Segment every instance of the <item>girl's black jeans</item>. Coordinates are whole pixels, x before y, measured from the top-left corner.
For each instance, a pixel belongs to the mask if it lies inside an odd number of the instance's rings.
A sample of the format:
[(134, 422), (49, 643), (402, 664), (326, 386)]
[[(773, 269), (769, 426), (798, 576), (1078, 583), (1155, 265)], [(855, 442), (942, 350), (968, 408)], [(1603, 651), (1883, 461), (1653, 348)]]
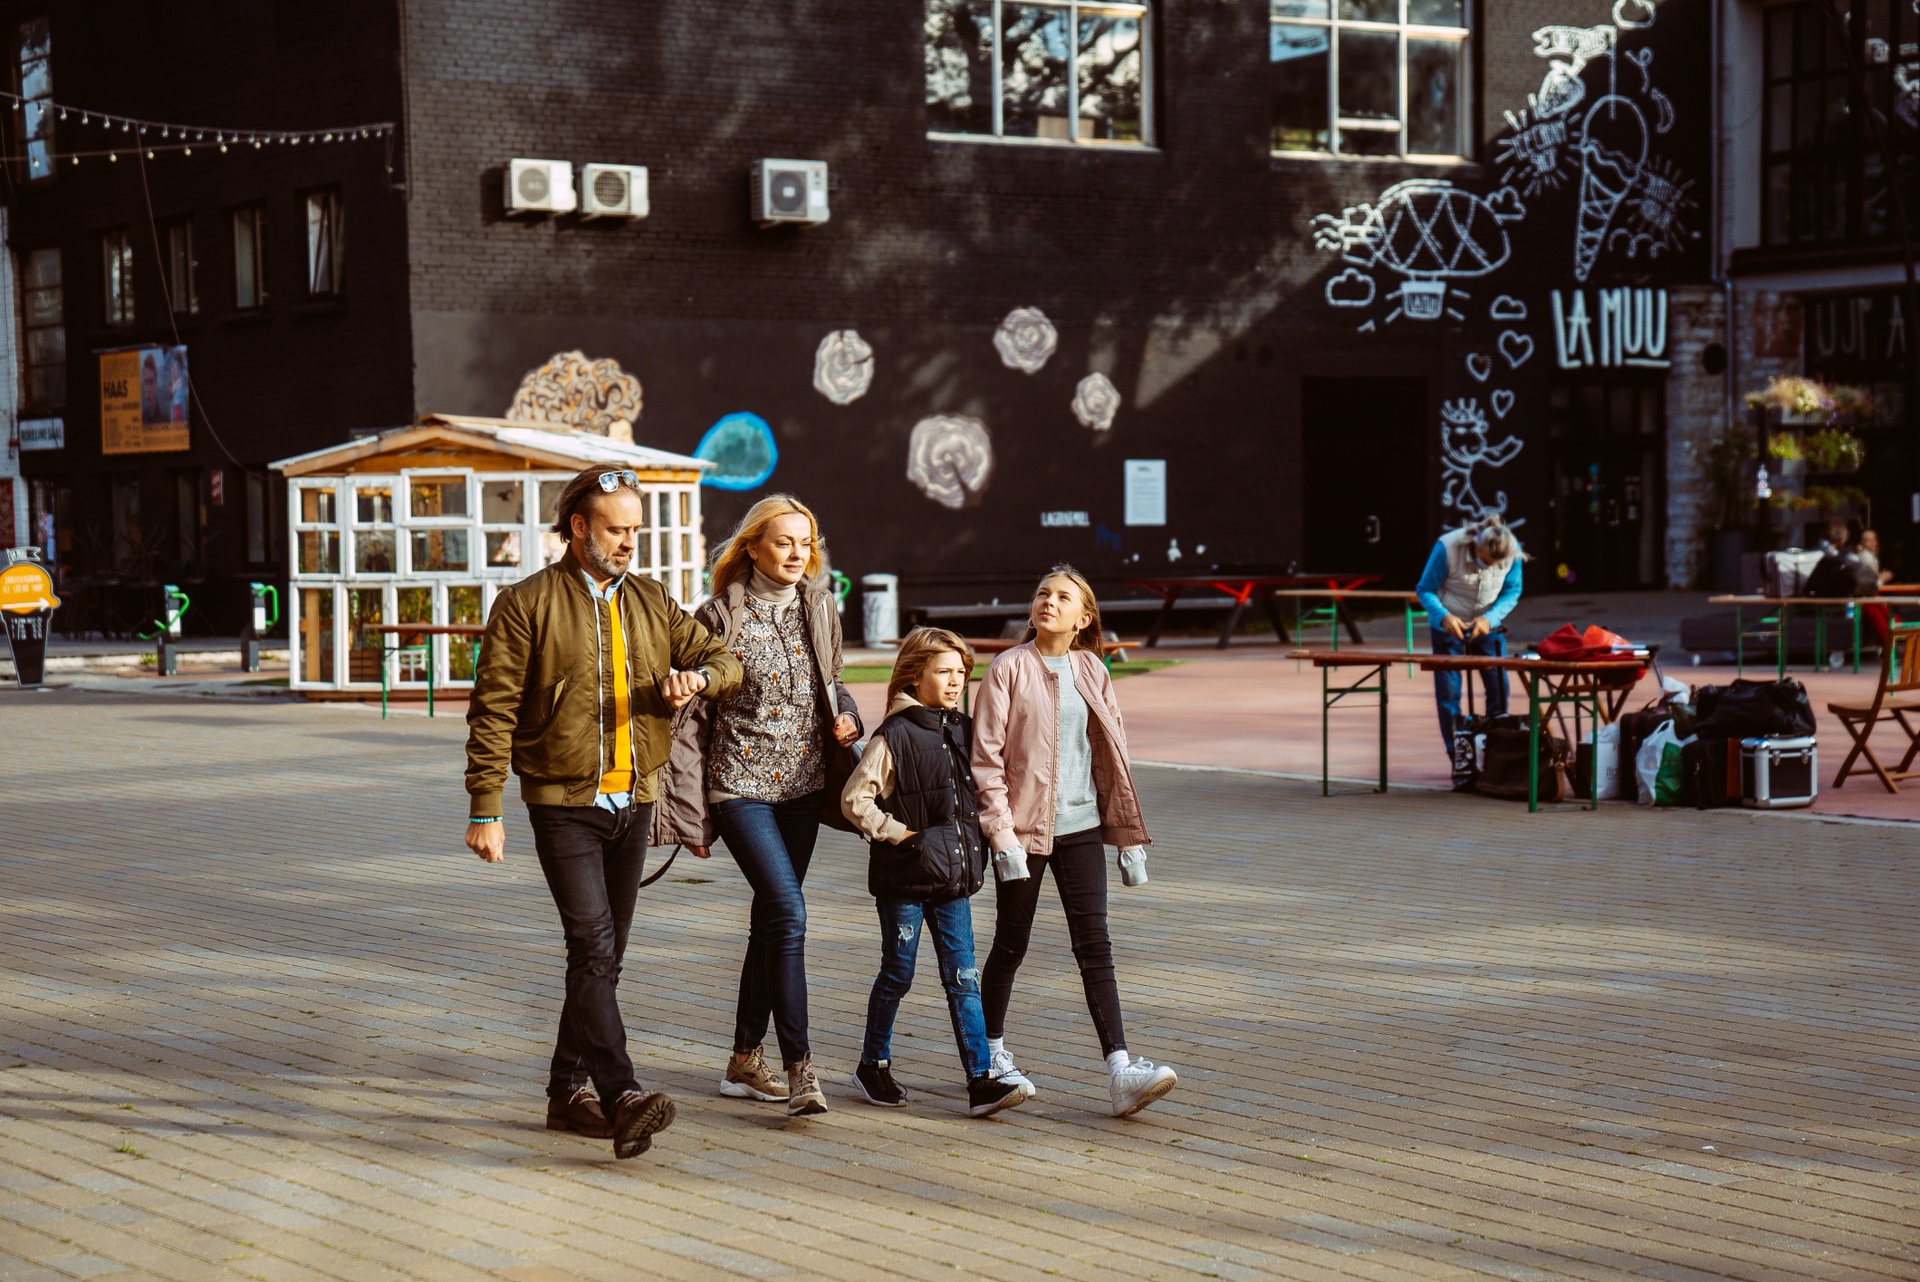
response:
[(988, 1037), (1003, 1038), (1014, 979), (1028, 946), (1043, 879), (1050, 867), (1066, 916), (1074, 956), (1080, 969), (1088, 1007), (1105, 1055), (1126, 1047), (1108, 928), (1105, 853), (1098, 828), (1057, 838), (1048, 856), (1029, 856), (1029, 878), (998, 883), (995, 937), (982, 976), (981, 987)]

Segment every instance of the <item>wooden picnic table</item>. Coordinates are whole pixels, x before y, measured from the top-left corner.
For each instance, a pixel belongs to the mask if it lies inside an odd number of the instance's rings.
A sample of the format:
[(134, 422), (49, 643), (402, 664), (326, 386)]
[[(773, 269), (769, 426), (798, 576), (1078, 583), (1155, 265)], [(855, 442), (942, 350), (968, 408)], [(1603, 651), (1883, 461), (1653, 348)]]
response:
[[(367, 631), (380, 634), (392, 634), (396, 640), (403, 635), (411, 637), (462, 636), (473, 638), (472, 645), (476, 674), (480, 639), (486, 632), (485, 624), (448, 624), (402, 623), (368, 625)], [(388, 656), (412, 650), (427, 649), (426, 664), (428, 717), (434, 717), (434, 701), (433, 661), (429, 645), (410, 643), (381, 647), (382, 719), (388, 718), (389, 684), (387, 661)]]
[(1887, 606), (1920, 606), (1920, 594), (1883, 594), (1863, 597), (1778, 597), (1762, 595), (1722, 595), (1710, 597), (1709, 604), (1728, 604), (1734, 607), (1736, 627), (1736, 671), (1744, 673), (1744, 608), (1755, 605), (1776, 611), (1772, 619), (1762, 618), (1761, 623), (1773, 622), (1776, 626), (1777, 678), (1784, 679), (1788, 665), (1788, 621), (1794, 607), (1809, 606), (1814, 608), (1815, 632), (1813, 666), (1816, 671), (1824, 667), (1827, 654), (1826, 627), (1828, 614), (1837, 607), (1849, 610), (1852, 621), (1852, 671), (1860, 672), (1862, 611), (1852, 608), (1862, 604), (1877, 604)]
[[(1378, 581), (1379, 575), (1329, 574), (1243, 574), (1214, 572), (1203, 574), (1162, 576), (1126, 579), (1127, 585), (1160, 594), (1163, 604), (1143, 643), (1149, 648), (1155, 647), (1180, 595), (1191, 589), (1211, 589), (1224, 594), (1233, 601), (1216, 647), (1225, 649), (1248, 603), (1257, 596), (1274, 627), (1279, 644), (1293, 643), (1275, 597), (1277, 591), (1289, 588), (1334, 588), (1350, 590)], [(1336, 599), (1335, 610), (1356, 645), (1364, 643), (1356, 623)]]
[[(1637, 682), (1637, 675), (1623, 683), (1619, 678), (1649, 664), (1652, 653), (1638, 649), (1615, 658), (1575, 661), (1488, 655), (1416, 655), (1412, 661), (1424, 671), (1510, 671), (1519, 675), (1527, 690), (1530, 737), (1528, 811), (1539, 811), (1539, 741), (1542, 718), (1565, 702), (1575, 706), (1576, 729), (1583, 704), (1591, 713), (1595, 727), (1612, 721)], [(1378, 695), (1379, 792), (1387, 791), (1388, 731), (1387, 727), (1388, 667), (1409, 661), (1406, 653), (1380, 650), (1343, 652), (1295, 650), (1291, 657), (1312, 662), (1323, 672), (1322, 734), (1323, 794), (1331, 797), (1329, 755), (1329, 714), (1333, 705), (1352, 694)], [(1330, 672), (1335, 668), (1365, 669), (1350, 686), (1332, 686)], [(1587, 804), (1588, 809), (1598, 808), (1597, 754)]]

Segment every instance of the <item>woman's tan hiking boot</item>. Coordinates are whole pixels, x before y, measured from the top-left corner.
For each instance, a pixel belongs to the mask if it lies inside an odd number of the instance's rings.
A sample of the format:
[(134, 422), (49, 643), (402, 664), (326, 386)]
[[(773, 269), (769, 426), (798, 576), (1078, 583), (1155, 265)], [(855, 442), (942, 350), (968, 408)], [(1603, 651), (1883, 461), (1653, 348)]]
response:
[(787, 1066), (788, 1090), (787, 1103), (789, 1117), (823, 1114), (828, 1111), (828, 1105), (809, 1056)]
[(785, 1077), (771, 1069), (765, 1060), (762, 1048), (757, 1046), (747, 1052), (735, 1052), (730, 1058), (720, 1089), (722, 1096), (770, 1102), (786, 1101), (789, 1097), (789, 1086)]

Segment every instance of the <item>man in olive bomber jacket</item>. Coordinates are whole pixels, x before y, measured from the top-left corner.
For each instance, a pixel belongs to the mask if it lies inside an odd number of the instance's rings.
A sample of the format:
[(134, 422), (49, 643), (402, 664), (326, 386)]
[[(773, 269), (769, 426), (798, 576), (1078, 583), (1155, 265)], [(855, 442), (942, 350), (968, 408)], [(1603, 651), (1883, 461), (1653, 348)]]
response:
[(736, 691), (742, 675), (739, 662), (650, 577), (628, 574), (637, 537), (647, 537), (643, 501), (634, 472), (602, 466), (580, 472), (561, 494), (554, 530), (570, 541), (561, 559), (500, 592), (489, 618), (469, 707), (466, 784), (471, 808), (465, 843), (479, 858), (493, 864), (504, 859), (502, 800), (508, 769), (519, 777), (540, 863), (561, 917), (567, 948), (566, 993), (548, 1087), (548, 1128), (614, 1140), (616, 1157), (637, 1157), (674, 1118), (673, 1100), (636, 1082), (617, 996), (623, 954), (644, 866), (658, 769), (669, 756), (671, 712), (696, 696), (719, 700)]

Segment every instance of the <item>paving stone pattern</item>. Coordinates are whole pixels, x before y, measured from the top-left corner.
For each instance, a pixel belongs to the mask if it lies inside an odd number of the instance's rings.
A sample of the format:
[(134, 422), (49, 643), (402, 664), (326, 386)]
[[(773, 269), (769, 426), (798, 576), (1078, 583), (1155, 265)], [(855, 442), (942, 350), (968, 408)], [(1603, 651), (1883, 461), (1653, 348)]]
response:
[[(1143, 767), (1139, 776), (1158, 843), (1151, 887), (1113, 893), (1120, 969), (1134, 1050), (1178, 1064), (1182, 1088), (1134, 1121), (1106, 1117), (1097, 1050), (1057, 910), (1045, 910), (1015, 1003), (1010, 1039), (1042, 1091), (1031, 1106), (970, 1122), (931, 955), (902, 1016), (897, 1069), (916, 1099), (905, 1111), (871, 1109), (835, 1081), (830, 1115), (806, 1121), (713, 1094), (727, 1045), (748, 900), (731, 864), (683, 859), (643, 898), (623, 988), (643, 1078), (680, 1099), (679, 1121), (644, 1159), (615, 1163), (606, 1145), (544, 1131), (542, 1085), (561, 981), (561, 942), (521, 814), (511, 818), (507, 864), (484, 868), (461, 849), (460, 723), (333, 706), (195, 704), (74, 690), (0, 699), (0, 1278), (561, 1279), (968, 1276), (1109, 1278), (1906, 1279), (1920, 1277), (1915, 944), (1920, 835), (1890, 827), (1612, 810), (1593, 815), (1476, 808), (1470, 830), (1444, 794), (1322, 797), (1297, 781)], [(809, 958), (817, 1059), (837, 1079), (851, 1068), (878, 943), (858, 845), (830, 832), (813, 867)], [(991, 931), (991, 901), (975, 906), (983, 946)]]

